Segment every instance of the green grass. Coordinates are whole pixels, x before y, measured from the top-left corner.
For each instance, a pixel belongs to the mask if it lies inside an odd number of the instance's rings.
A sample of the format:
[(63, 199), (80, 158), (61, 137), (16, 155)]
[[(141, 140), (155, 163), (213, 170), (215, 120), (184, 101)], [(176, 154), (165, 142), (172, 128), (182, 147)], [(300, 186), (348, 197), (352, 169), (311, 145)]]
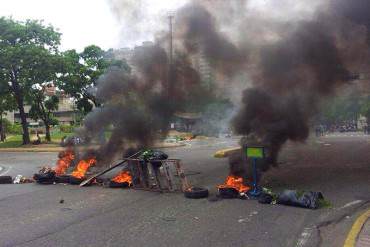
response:
[(333, 208), (333, 207), (330, 201), (329, 201), (325, 199), (319, 199), (318, 204), (319, 204), (319, 208), (329, 208), (329, 209)]
[[(22, 135), (8, 135), (6, 141), (4, 142), (0, 142), (0, 148), (13, 148), (22, 147)], [(74, 133), (66, 133), (58, 131), (56, 131), (51, 133), (51, 143), (54, 144), (59, 144), (62, 138), (62, 137), (71, 135)], [(45, 139), (42, 135), (42, 142), (45, 143), (46, 143)], [(32, 141), (34, 137), (35, 139), (34, 135), (31, 135), (31, 139)]]
[(22, 146), (22, 135), (16, 135), (12, 136), (8, 136), (5, 142), (0, 142), (0, 148), (14, 148)]

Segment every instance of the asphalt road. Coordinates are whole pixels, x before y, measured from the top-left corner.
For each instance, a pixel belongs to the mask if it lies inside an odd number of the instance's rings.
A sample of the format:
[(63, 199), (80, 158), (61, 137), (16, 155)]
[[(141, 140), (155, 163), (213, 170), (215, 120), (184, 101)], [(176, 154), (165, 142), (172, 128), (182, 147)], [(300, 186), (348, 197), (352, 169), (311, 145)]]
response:
[[(109, 189), (98, 187), (81, 188), (69, 185), (40, 185), (34, 184), (12, 185), (0, 185), (0, 246), (223, 246), (264, 246), (341, 246), (348, 231), (357, 214), (369, 205), (370, 195), (370, 137), (361, 136), (332, 136), (309, 140), (304, 144), (287, 144), (280, 157), (280, 168), (271, 170), (264, 176), (263, 184), (277, 191), (288, 188), (321, 191), (332, 204), (332, 208), (312, 210), (276, 205), (264, 205), (252, 200), (230, 200), (210, 201), (206, 199), (196, 200), (185, 199), (182, 194), (161, 194), (150, 192), (120, 189)], [(230, 147), (237, 140), (223, 139), (190, 142), (188, 146), (165, 150), (171, 157), (182, 159), (187, 173), (192, 184), (206, 186), (214, 195), (216, 185), (222, 183), (227, 174), (227, 160), (213, 158), (213, 153), (220, 148)], [(0, 153), (0, 166), (4, 168), (0, 174), (32, 176), (39, 166), (56, 163), (56, 153)], [(62, 198), (65, 203), (59, 203)]]

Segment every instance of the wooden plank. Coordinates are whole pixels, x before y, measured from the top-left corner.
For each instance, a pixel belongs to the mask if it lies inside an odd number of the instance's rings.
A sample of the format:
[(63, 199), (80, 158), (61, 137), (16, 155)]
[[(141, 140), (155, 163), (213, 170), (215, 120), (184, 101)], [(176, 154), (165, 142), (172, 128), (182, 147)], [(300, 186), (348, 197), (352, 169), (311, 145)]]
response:
[(128, 164), (126, 164), (125, 163), (128, 161), (127, 159), (133, 158), (137, 156), (143, 152), (141, 151), (140, 151), (136, 153), (124, 160), (115, 165), (112, 166), (98, 173), (93, 175), (87, 179), (82, 182), (79, 186), (82, 187), (86, 185), (92, 181), (94, 179), (116, 168), (117, 167), (121, 166), (121, 165), (125, 164), (125, 167), (127, 167)]

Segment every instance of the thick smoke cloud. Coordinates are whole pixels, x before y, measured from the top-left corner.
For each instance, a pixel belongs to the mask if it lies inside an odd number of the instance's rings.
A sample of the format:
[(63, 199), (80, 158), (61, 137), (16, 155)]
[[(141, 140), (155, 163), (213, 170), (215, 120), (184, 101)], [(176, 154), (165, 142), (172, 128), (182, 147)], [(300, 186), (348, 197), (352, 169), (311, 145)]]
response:
[[(319, 12), (310, 20), (303, 20), (292, 25), (288, 25), (289, 29), (282, 32), (276, 42), (259, 47), (258, 58), (255, 68), (252, 72), (253, 76), (254, 88), (243, 91), (243, 101), (241, 109), (232, 121), (237, 133), (245, 135), (253, 133), (259, 138), (260, 142), (267, 146), (271, 152), (271, 163), (276, 164), (278, 152), (286, 140), (303, 141), (309, 136), (309, 121), (317, 112), (320, 101), (323, 97), (332, 96), (338, 87), (346, 84), (351, 80), (351, 65), (365, 62), (351, 57), (346, 57), (346, 51), (350, 46), (353, 51), (362, 51), (364, 47), (356, 45), (350, 40), (343, 37), (343, 32), (349, 26), (347, 16), (337, 11), (337, 5), (331, 5), (325, 12)], [(357, 3), (347, 1), (354, 9), (360, 6), (352, 6)], [(366, 11), (370, 14), (370, 8)], [(344, 11), (348, 10), (339, 8)]]
[[(131, 75), (123, 74), (114, 68), (101, 78), (97, 94), (104, 107), (94, 110), (86, 119), (83, 132), (87, 140), (92, 140), (105, 129), (112, 129), (112, 136), (107, 143), (98, 148), (103, 157), (112, 157), (134, 143), (138, 147), (151, 145), (157, 137), (166, 135), (169, 122), (174, 113), (202, 97), (198, 92), (201, 84), (200, 73), (193, 67), (192, 58), (202, 52), (212, 68), (213, 72), (219, 76), (216, 82), (222, 84), (223, 88), (242, 95), (238, 110), (232, 122), (235, 132), (242, 135), (253, 135), (271, 150), (271, 163), (275, 163), (280, 149), (287, 140), (304, 141), (309, 135), (310, 121), (317, 112), (321, 98), (333, 96), (337, 88), (348, 83), (354, 73), (364, 72), (369, 69), (369, 48), (370, 6), (367, 0), (345, 1), (341, 0), (315, 1), (314, 8), (301, 1), (284, 0), (291, 9), (285, 13), (274, 14), (270, 9), (280, 1), (269, 0), (270, 5), (265, 6), (265, 12), (258, 10), (256, 1), (242, 1), (203, 0), (189, 2), (175, 12), (174, 44), (175, 48), (173, 65), (169, 65), (168, 52), (164, 47), (168, 47), (166, 34), (158, 33), (156, 46), (136, 51), (133, 60), (137, 72)], [(142, 1), (132, 1), (110, 0), (116, 15), (133, 20), (146, 15), (145, 6), (141, 5)], [(289, 14), (294, 8), (307, 15)], [(126, 8), (131, 9), (130, 13), (126, 14)]]

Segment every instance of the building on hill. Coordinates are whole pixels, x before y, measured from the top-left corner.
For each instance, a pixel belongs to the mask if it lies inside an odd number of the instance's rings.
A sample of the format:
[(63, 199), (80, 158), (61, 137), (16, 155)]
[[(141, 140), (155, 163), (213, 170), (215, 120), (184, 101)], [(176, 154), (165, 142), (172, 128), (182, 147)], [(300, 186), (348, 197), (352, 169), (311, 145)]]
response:
[[(58, 121), (62, 125), (69, 125), (74, 123), (76, 114), (75, 105), (72, 99), (66, 95), (62, 91), (58, 91), (54, 85), (51, 83), (45, 86), (45, 95), (49, 96), (58, 95), (59, 101), (58, 110), (53, 112), (54, 116)], [(15, 122), (19, 123), (21, 122), (20, 117), (19, 110), (14, 112), (10, 112), (5, 116), (9, 121), (13, 123)], [(25, 105), (25, 110), (27, 118), (27, 122), (34, 126), (38, 125), (41, 121), (36, 121), (32, 119), (28, 116), (31, 106), (29, 105)]]

